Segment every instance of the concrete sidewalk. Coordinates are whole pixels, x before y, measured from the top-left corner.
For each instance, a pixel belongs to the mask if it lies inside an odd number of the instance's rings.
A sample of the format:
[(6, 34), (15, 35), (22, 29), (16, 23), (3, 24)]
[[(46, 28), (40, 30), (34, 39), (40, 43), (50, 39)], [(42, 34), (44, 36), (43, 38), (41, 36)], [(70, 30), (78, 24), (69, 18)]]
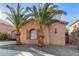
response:
[(15, 44), (17, 42), (15, 41), (0, 41), (0, 46), (12, 44)]
[[(0, 48), (0, 56), (13, 56), (19, 53), (20, 51), (13, 50), (3, 49)], [(0, 46), (8, 45), (11, 44), (15, 44), (15, 41), (0, 41)]]
[(4, 49), (0, 49), (0, 56), (14, 56), (18, 54), (19, 52), (20, 51), (12, 50)]

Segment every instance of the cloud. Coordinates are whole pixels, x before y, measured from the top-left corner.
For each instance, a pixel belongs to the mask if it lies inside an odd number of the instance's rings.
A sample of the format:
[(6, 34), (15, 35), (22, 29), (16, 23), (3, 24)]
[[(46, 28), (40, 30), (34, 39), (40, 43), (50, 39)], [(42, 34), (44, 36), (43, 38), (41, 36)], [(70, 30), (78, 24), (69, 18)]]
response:
[(7, 15), (2, 12), (8, 12), (7, 8), (6, 10), (1, 10), (0, 8), (0, 23), (2, 19), (2, 23), (4, 20), (4, 23), (11, 24), (11, 22), (6, 19)]

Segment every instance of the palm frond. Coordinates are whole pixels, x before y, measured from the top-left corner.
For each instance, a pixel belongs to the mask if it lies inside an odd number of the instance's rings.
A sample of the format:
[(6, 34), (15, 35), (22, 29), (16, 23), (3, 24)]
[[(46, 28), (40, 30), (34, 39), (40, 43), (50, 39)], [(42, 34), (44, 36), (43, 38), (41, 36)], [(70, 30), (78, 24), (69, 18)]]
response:
[(40, 27), (41, 26), (51, 23), (51, 21), (49, 21), (57, 15), (60, 14), (62, 14), (60, 15), (65, 14), (66, 16), (67, 13), (62, 10), (60, 10), (58, 9), (58, 5), (55, 5), (50, 3), (47, 3), (43, 4), (39, 4), (38, 9), (34, 6), (32, 8), (28, 8), (29, 12), (30, 10), (33, 15), (33, 17), (34, 15), (38, 24), (39, 22)]
[(4, 13), (7, 15), (7, 19), (11, 22), (16, 29), (17, 30), (19, 30), (21, 28), (22, 24), (22, 23), (26, 21), (26, 18), (27, 20), (30, 15), (31, 17), (30, 13), (28, 16), (27, 11), (27, 10), (23, 8), (22, 8), (20, 4), (18, 4), (16, 9), (15, 9), (12, 7), (8, 5), (5, 6), (9, 9), (10, 12), (8, 13), (9, 12)]
[(26, 7), (26, 11), (29, 11), (27, 12), (32, 11), (30, 7)]

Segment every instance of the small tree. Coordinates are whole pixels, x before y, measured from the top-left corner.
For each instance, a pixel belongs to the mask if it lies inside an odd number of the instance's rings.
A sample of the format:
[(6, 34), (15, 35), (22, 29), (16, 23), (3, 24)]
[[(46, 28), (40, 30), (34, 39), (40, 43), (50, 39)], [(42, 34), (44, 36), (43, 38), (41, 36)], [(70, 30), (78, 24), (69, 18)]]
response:
[(78, 29), (70, 34), (73, 36), (76, 40), (79, 40), (79, 29)]
[[(77, 30), (71, 33), (71, 35), (74, 39), (78, 45), (79, 46), (79, 29), (77, 29)], [(77, 48), (79, 49), (79, 47)]]
[(56, 15), (61, 14), (65, 14), (67, 13), (62, 10), (59, 10), (57, 5), (56, 5), (52, 3), (53, 4), (49, 3), (44, 3), (46, 4), (39, 4), (39, 6), (38, 7), (34, 6), (32, 8), (28, 7), (27, 6), (27, 10), (31, 12), (32, 17), (34, 17), (38, 26), (38, 44), (39, 46), (43, 46), (44, 45), (43, 40), (44, 37), (43, 28), (51, 23), (51, 19), (53, 22), (53, 19)]

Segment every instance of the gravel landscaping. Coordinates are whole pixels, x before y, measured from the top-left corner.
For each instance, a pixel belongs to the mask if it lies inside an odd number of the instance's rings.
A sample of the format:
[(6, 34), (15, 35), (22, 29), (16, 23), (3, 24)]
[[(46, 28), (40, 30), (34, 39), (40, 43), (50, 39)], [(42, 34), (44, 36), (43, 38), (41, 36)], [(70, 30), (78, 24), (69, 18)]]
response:
[(38, 45), (18, 45), (18, 46), (14, 44), (9, 44), (11, 45), (0, 46), (0, 48), (11, 50), (22, 51), (29, 52), (35, 56), (43, 56), (48, 55), (55, 56), (53, 55), (58, 56), (79, 56), (79, 50), (77, 50), (77, 46), (73, 45), (60, 46), (54, 45), (47, 46), (41, 47), (36, 46)]

